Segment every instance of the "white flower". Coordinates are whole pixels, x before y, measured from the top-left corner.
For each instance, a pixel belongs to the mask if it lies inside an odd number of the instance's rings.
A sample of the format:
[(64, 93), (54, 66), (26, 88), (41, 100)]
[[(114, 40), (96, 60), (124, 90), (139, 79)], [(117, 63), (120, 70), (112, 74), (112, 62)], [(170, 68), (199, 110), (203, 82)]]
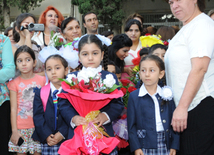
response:
[(68, 80), (70, 83), (72, 80), (72, 78), (77, 78), (75, 74), (68, 74), (66, 80)]
[(116, 81), (113, 76), (112, 74), (108, 74), (107, 76), (106, 74), (106, 79), (103, 80), (103, 84), (104, 83), (106, 87), (110, 88), (114, 86), (113, 85), (117, 82)]
[(78, 72), (77, 77), (79, 82), (82, 80), (84, 80), (85, 83), (88, 83), (89, 82), (89, 78), (88, 77), (87, 72), (82, 70), (83, 71)]
[(97, 73), (93, 68), (89, 67), (86, 69), (86, 70), (88, 78), (92, 77), (93, 79), (95, 77)]
[(172, 100), (173, 96), (173, 93), (171, 87), (167, 86), (165, 86), (162, 88), (162, 92), (161, 97), (165, 100), (167, 101)]

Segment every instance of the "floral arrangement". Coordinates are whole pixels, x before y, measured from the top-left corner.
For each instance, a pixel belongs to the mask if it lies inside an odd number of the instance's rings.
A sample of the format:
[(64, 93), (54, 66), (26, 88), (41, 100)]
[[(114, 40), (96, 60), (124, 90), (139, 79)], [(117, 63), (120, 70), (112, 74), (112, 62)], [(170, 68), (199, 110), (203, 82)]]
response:
[(50, 41), (48, 45), (49, 46), (53, 46), (57, 48), (58, 48), (65, 44), (66, 42), (66, 41), (61, 34), (56, 32), (55, 34), (53, 30), (51, 32), (51, 36)]
[(71, 89), (75, 89), (80, 91), (81, 92), (88, 92), (88, 90), (93, 91), (99, 93), (110, 93), (112, 92), (120, 86), (118, 85), (116, 85), (116, 81), (113, 76), (114, 75), (110, 74), (106, 75), (106, 79), (102, 80), (101, 75), (101, 73), (98, 73), (94, 72), (93, 68), (88, 67), (87, 70), (82, 70), (78, 72), (77, 76), (74, 74), (68, 74), (67, 78), (65, 79), (60, 79), (60, 80), (65, 82), (72, 87), (71, 88)]
[(173, 93), (172, 88), (168, 86), (164, 86), (163, 88), (162, 86), (162, 91), (161, 95), (160, 95), (163, 100), (168, 101), (172, 100), (173, 98)]
[(163, 43), (160, 36), (154, 35), (149, 35), (145, 36), (141, 36), (140, 39), (142, 46), (143, 47), (150, 47), (155, 44), (162, 44), (163, 46)]
[(136, 90), (136, 88), (132, 85), (134, 84), (131, 84), (129, 80), (122, 79), (120, 80), (121, 84), (121, 89), (124, 94), (123, 98), (123, 102), (125, 106), (126, 107), (127, 107), (129, 95), (132, 91)]

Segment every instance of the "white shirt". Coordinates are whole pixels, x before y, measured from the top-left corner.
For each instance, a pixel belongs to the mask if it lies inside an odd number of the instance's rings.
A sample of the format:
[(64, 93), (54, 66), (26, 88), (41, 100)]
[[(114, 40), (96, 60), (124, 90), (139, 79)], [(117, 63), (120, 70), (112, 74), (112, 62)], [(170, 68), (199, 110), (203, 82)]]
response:
[(165, 66), (167, 86), (168, 85), (173, 88), (174, 95), (174, 99), (176, 106), (178, 105), (187, 81), (188, 76), (191, 70), (191, 58), (208, 56), (211, 60), (208, 69), (205, 75), (201, 86), (198, 92), (191, 103), (188, 110), (189, 111), (195, 108), (202, 100), (208, 96), (212, 96), (214, 99), (214, 23), (212, 19), (203, 13), (195, 17), (191, 22), (184, 26), (182, 28), (173, 38), (169, 43), (169, 47), (165, 55)]
[(161, 90), (160, 86), (157, 85), (157, 89), (155, 94), (151, 95), (149, 94), (144, 85), (144, 83), (140, 88), (139, 93), (138, 97), (139, 96), (141, 97), (146, 95), (147, 93), (150, 97), (151, 96), (152, 99), (154, 103), (155, 107), (155, 111), (156, 125), (156, 130), (157, 132), (164, 131), (163, 125), (161, 120), (160, 113), (160, 108), (159, 103), (156, 96), (154, 95), (159, 94), (161, 97), (162, 92), (162, 88)]
[(137, 49), (135, 51), (131, 49), (128, 51), (129, 55), (124, 59), (125, 63), (125, 65), (134, 65), (132, 62), (133, 59), (139, 56), (137, 54), (140, 49), (142, 49), (142, 45), (140, 39), (139, 42)]

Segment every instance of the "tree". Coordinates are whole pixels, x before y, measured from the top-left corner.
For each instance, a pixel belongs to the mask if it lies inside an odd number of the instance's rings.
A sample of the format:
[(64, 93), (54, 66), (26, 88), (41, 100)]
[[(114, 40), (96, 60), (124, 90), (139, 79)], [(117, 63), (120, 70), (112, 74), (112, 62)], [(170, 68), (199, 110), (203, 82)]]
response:
[(82, 14), (84, 14), (88, 12), (92, 12), (96, 13), (101, 24), (103, 24), (104, 27), (112, 30), (114, 28), (118, 28), (122, 25), (122, 21), (125, 17), (125, 14), (123, 10), (122, 11), (121, 2), (124, 0), (71, 0), (71, 3), (74, 5), (78, 5), (79, 12)]
[(19, 10), (21, 10), (22, 14), (24, 12), (29, 12), (30, 10), (40, 6), (41, 5), (37, 3), (40, 3), (44, 0), (0, 0), (0, 20), (1, 20), (0, 24), (0, 28), (2, 29), (9, 26), (10, 22), (10, 7), (15, 7), (17, 6)]

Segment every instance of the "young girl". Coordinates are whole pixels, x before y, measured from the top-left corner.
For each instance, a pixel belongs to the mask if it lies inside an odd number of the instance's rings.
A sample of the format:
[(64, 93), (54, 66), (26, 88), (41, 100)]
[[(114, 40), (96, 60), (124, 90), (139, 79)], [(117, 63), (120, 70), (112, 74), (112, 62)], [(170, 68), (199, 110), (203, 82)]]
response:
[(165, 45), (159, 44), (155, 44), (151, 46), (149, 50), (149, 54), (156, 55), (162, 59), (164, 63), (164, 58), (167, 48)]
[(162, 60), (158, 57), (154, 55), (150, 55), (143, 58), (140, 63), (140, 77), (144, 84), (138, 89), (130, 94), (128, 102), (127, 115), (128, 127), (129, 141), (131, 152), (135, 151), (135, 155), (171, 155), (175, 155), (177, 150), (179, 149), (179, 135), (172, 130), (171, 123), (172, 115), (175, 108), (171, 89), (169, 87), (165, 87), (161, 88), (158, 84), (159, 79), (163, 78), (164, 74), (164, 64)]
[(34, 104), (33, 115), (34, 117), (35, 131), (33, 134), (32, 138), (37, 140), (41, 142), (42, 144), (42, 154), (49, 155), (58, 155), (58, 150), (60, 145), (68, 136), (68, 127), (58, 110), (58, 104), (65, 101), (63, 100), (65, 99), (58, 99), (57, 94), (63, 92), (59, 78), (60, 78), (64, 79), (68, 72), (68, 64), (66, 60), (64, 58), (57, 54), (48, 57), (45, 62), (45, 68), (47, 76), (50, 82), (49, 84), (41, 88), (41, 90), (37, 89), (35, 92)]
[[(9, 82), (8, 87), (10, 91), (11, 111), (11, 118), (12, 134), (11, 138), (9, 142), (9, 152), (17, 152), (17, 155), (26, 154), (28, 152), (31, 154), (38, 155), (41, 151), (41, 147), (40, 143), (33, 140), (31, 136), (34, 130), (33, 115), (33, 103), (34, 93), (33, 89), (37, 87), (42, 87), (45, 83), (45, 77), (43, 77), (33, 73), (33, 70), (36, 64), (35, 56), (34, 51), (30, 48), (26, 45), (19, 47), (15, 53), (14, 57), (14, 61), (16, 65), (17, 69), (20, 69), (21, 75)], [(20, 147), (18, 143), (20, 138), (21, 138), (25, 141)]]
[[(105, 79), (107, 74), (111, 74), (114, 76), (117, 85), (119, 84), (116, 75), (111, 73), (107, 71), (102, 70), (102, 66), (100, 65), (104, 55), (102, 43), (95, 35), (86, 35), (80, 40), (78, 45), (79, 55), (79, 60), (82, 64), (83, 66), (82, 70), (83, 70), (89, 67), (94, 68), (95, 72), (99, 73), (100, 71), (103, 80), (104, 79)], [(111, 122), (115, 120), (121, 113), (123, 109), (123, 102), (122, 104), (120, 97), (119, 99), (115, 99), (111, 101), (111, 102), (101, 109), (100, 108), (101, 113), (93, 120), (93, 123), (95, 123), (105, 128), (108, 135), (112, 137), (114, 136), (114, 134)], [(78, 112), (77, 114), (73, 113), (75, 111), (69, 102), (68, 104), (60, 104), (60, 111), (63, 117), (69, 125), (70, 123), (73, 128), (77, 126), (86, 124), (86, 121), (84, 117), (79, 116)], [(111, 154), (117, 154), (117, 149), (113, 150)], [(77, 75), (78, 72), (72, 72)], [(68, 138), (72, 138), (73, 134), (72, 136)]]

